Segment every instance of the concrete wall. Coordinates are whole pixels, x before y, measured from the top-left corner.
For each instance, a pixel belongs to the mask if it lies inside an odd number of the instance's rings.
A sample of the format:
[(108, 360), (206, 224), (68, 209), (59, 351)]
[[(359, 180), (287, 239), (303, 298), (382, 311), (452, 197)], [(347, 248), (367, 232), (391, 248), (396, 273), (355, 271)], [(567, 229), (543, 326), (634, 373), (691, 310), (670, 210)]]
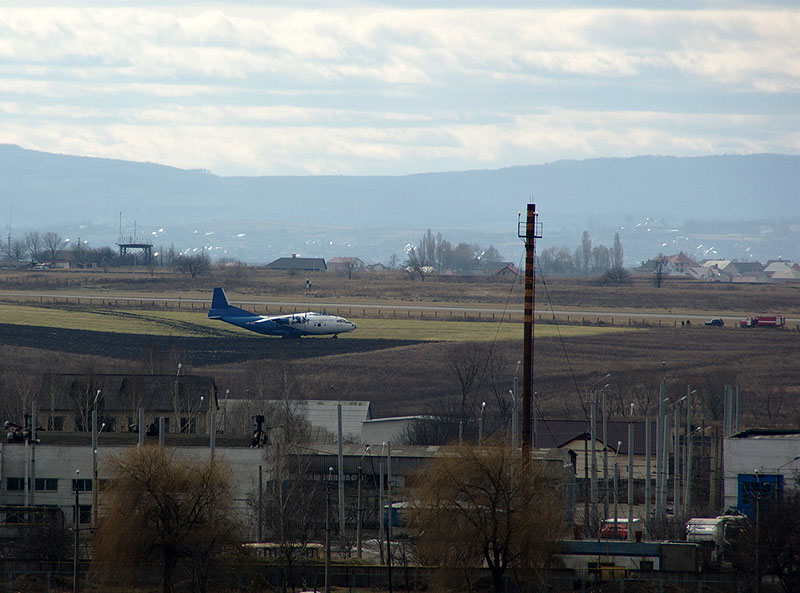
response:
[(785, 489), (796, 488), (793, 478), (794, 472), (800, 470), (800, 460), (793, 460), (800, 452), (800, 435), (760, 435), (743, 438), (730, 437), (724, 438), (724, 461), (723, 500), (725, 508), (737, 505), (738, 487), (738, 475), (743, 474), (752, 475), (757, 471), (762, 475), (782, 475)]

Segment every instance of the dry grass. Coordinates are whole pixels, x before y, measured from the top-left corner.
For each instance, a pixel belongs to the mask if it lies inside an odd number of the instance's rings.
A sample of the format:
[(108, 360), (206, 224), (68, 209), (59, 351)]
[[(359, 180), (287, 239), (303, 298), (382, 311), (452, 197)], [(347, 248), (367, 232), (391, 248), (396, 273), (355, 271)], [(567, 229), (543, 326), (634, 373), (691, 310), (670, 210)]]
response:
[[(104, 332), (166, 336), (212, 336), (254, 335), (248, 331), (208, 319), (204, 313), (159, 310), (153, 311), (70, 307), (19, 305), (0, 304), (0, 323), (69, 329), (88, 329), (99, 332)], [(342, 335), (341, 339), (376, 339), (489, 342), (499, 340), (522, 340), (522, 324), (517, 322), (425, 321), (417, 319), (397, 319), (351, 318), (359, 324), (357, 332)], [(541, 337), (562, 336), (566, 337), (595, 335), (629, 330), (625, 328), (568, 325), (561, 327), (548, 324), (537, 327), (537, 334)]]
[[(735, 328), (671, 327), (609, 333), (572, 326), (540, 326), (536, 327), (534, 383), (539, 411), (546, 417), (585, 417), (585, 389), (596, 379), (611, 371), (609, 409), (618, 415), (634, 400), (638, 409), (651, 398), (665, 369), (670, 394), (684, 394), (688, 383), (698, 389), (697, 413), (710, 421), (719, 416), (719, 398), (725, 382), (742, 386), (745, 426), (789, 425), (800, 421), (797, 363), (800, 358), (800, 333), (790, 330), (744, 330)], [(250, 361), (199, 367), (194, 371), (214, 376), (221, 391), (261, 393), (274, 398), (288, 391), (307, 398), (365, 399), (372, 401), (374, 416), (439, 412), (462, 399), (456, 368), (467, 346), (480, 349), (481, 367), (476, 387), (466, 396), (470, 403), (487, 401), (487, 407), (496, 410), (501, 399), (506, 399), (522, 352), (521, 325), (488, 323), (354, 318), (360, 328), (346, 340), (389, 335), (428, 340), (448, 340), (341, 354), (296, 358), (294, 354), (264, 358), (254, 349)], [(311, 275), (314, 295), (304, 296), (305, 276), (248, 269), (242, 278), (223, 272), (196, 280), (164, 273), (144, 274), (89, 272), (22, 272), (0, 275), (4, 289), (107, 295), (113, 294), (168, 295), (208, 299), (213, 286), (221, 285), (242, 300), (277, 299), (309, 301), (420, 304), (488, 304), (521, 308), (522, 294), (519, 285), (479, 279), (469, 281), (444, 278), (412, 282), (401, 276), (365, 277), (353, 281), (330, 275)], [(796, 316), (800, 310), (800, 287), (794, 285), (728, 286), (668, 280), (661, 290), (642, 280), (629, 287), (601, 287), (589, 281), (555, 280), (537, 286), (537, 311), (550, 305), (560, 308), (736, 315), (775, 312)], [(130, 326), (155, 334), (167, 319), (209, 329), (204, 314), (138, 310), (142, 317)], [(60, 370), (83, 369), (90, 361), (85, 357), (53, 356), (42, 343), (42, 360), (57, 358)], [(109, 371), (129, 368), (127, 362), (92, 357), (91, 364)], [(97, 327), (94, 317), (75, 317), (71, 324)], [(35, 350), (25, 350), (23, 365), (37, 367)], [(54, 313), (57, 324), (75, 313)], [(14, 309), (2, 307), (0, 315), (16, 314)], [(40, 310), (33, 316), (43, 320)]]

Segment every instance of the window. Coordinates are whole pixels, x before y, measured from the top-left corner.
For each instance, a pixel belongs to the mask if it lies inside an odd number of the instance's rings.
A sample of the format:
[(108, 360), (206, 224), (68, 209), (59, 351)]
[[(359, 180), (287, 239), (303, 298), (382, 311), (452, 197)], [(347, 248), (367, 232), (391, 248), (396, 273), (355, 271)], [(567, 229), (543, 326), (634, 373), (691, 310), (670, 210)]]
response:
[(7, 491), (21, 491), (25, 489), (25, 482), (24, 478), (18, 478), (9, 477), (7, 480)]
[(35, 491), (58, 491), (58, 479), (54, 478), (35, 478)]
[(76, 489), (80, 492), (88, 492), (92, 491), (92, 479), (72, 479), (72, 491), (74, 492)]
[(79, 505), (79, 524), (87, 524), (91, 523), (91, 515), (92, 505)]

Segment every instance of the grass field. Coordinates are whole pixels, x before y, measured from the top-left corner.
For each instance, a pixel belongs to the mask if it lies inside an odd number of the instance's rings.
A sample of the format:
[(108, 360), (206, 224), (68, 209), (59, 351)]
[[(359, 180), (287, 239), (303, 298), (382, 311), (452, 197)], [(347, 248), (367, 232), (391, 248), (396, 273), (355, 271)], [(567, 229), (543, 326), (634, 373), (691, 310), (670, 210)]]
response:
[[(56, 372), (134, 372), (148, 359), (147, 372), (174, 373), (178, 361), (190, 372), (213, 376), (220, 392), (257, 393), (276, 398), (290, 392), (300, 398), (370, 400), (374, 417), (439, 412), (464, 396), (464, 368), (472, 366), (480, 371), (468, 390), (469, 409), (486, 400), (491, 410), (499, 410), (518, 374), (517, 362), (522, 356), (522, 322), (466, 320), (438, 321), (420, 309), (447, 306), (521, 309), (522, 295), (520, 284), (500, 283), (486, 279), (434, 278), (412, 282), (398, 274), (348, 279), (322, 274), (313, 277), (314, 294), (304, 295), (304, 275), (274, 274), (252, 269), (239, 278), (219, 270), (197, 279), (166, 273), (97, 272), (0, 273), (0, 289), (22, 295), (12, 304), (0, 304), (0, 323), (14, 324), (0, 350), (0, 380), (5, 377), (9, 393), (20, 391), (44, 367)], [(648, 279), (638, 279), (631, 286), (605, 287), (590, 279), (548, 279), (547, 286), (537, 286), (537, 313), (553, 309), (609, 312), (593, 326), (574, 324), (536, 323), (534, 390), (538, 393), (537, 408), (542, 417), (584, 418), (585, 391), (610, 372), (608, 393), (610, 417), (622, 417), (634, 401), (638, 413), (657, 400), (662, 379), (666, 378), (669, 397), (684, 395), (689, 384), (697, 391), (694, 410), (710, 424), (720, 419), (724, 385), (739, 385), (742, 390), (742, 426), (793, 426), (800, 422), (799, 331), (795, 322), (784, 330), (741, 330), (731, 323), (722, 328), (707, 328), (698, 323), (684, 328), (673, 320), (688, 313), (735, 318), (749, 314), (783, 313), (788, 317), (800, 317), (800, 285), (726, 285), (670, 280), (657, 290)], [(266, 338), (205, 318), (206, 299), (214, 286), (225, 286), (231, 299), (265, 304), (257, 311), (264, 314), (267, 300), (303, 304), (314, 310), (314, 303), (342, 303), (339, 313), (357, 323), (358, 330), (339, 339), (282, 340)], [(664, 315), (646, 328), (608, 327), (615, 310)], [(78, 338), (103, 343), (89, 353), (79, 342), (61, 345), (62, 336), (47, 327), (109, 332)], [(126, 296), (199, 299), (181, 311), (152, 303), (122, 304)], [(67, 304), (66, 298), (49, 306), (21, 304), (21, 300), (58, 301), (63, 294), (87, 295), (95, 301)], [(376, 303), (385, 317), (359, 315), (361, 309), (350, 303)], [(167, 336), (162, 350), (150, 357), (149, 336)], [(190, 353), (202, 350), (193, 369)]]
[[(0, 323), (71, 329), (91, 329), (92, 331), (167, 336), (202, 336), (206, 337), (240, 335), (257, 335), (207, 318), (205, 314), (176, 311), (136, 311), (113, 309), (90, 309), (0, 304)], [(353, 319), (359, 327), (354, 333), (341, 335), (341, 339), (380, 339), (488, 342), (498, 340), (522, 340), (522, 323), (494, 322), (442, 321), (407, 319)], [(560, 326), (543, 324), (536, 327), (536, 337), (585, 337), (623, 331), (636, 331), (625, 328), (587, 327), (568, 325)]]

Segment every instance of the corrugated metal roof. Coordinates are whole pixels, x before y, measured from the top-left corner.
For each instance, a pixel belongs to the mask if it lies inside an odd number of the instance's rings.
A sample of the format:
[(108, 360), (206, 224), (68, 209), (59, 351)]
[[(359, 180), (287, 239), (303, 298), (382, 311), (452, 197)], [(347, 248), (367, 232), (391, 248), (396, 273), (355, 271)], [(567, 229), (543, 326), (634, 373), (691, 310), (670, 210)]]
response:
[[(288, 404), (291, 412), (296, 415), (304, 417), (311, 424), (312, 428), (318, 428), (336, 436), (338, 432), (338, 418), (337, 405), (342, 404), (342, 429), (344, 441), (360, 441), (363, 421), (371, 419), (370, 401), (300, 400), (291, 400), (287, 402), (280, 400), (270, 400), (266, 403), (275, 404)], [(328, 442), (322, 433), (315, 435), (320, 439), (314, 442)]]

